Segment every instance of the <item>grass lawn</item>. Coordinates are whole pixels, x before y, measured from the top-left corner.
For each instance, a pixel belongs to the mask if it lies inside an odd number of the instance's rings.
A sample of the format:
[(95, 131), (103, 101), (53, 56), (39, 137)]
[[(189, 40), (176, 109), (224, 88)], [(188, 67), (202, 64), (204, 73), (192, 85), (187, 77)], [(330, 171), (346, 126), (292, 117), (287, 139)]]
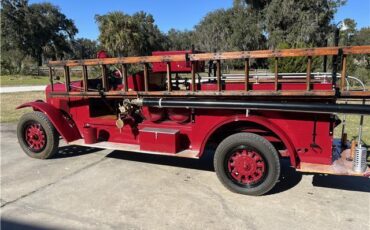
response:
[(3, 75), (5, 76), (0, 76), (0, 86), (24, 86), (41, 85), (45, 85), (49, 83), (49, 79), (48, 76), (40, 76), (20, 75)]
[[(360, 121), (360, 116), (358, 115), (347, 115), (346, 118), (346, 123), (345, 132), (347, 133), (348, 139), (349, 140), (353, 140), (351, 139), (356, 138), (357, 141), (358, 134), (358, 130)], [(369, 147), (370, 145), (370, 116), (364, 116), (364, 123), (362, 131), (363, 138), (362, 139), (365, 144)], [(336, 138), (340, 138), (341, 136), (342, 125), (340, 125), (334, 130), (334, 135)], [(341, 114), (340, 113), (339, 117), (342, 121), (343, 119), (343, 115)]]
[(17, 122), (20, 117), (21, 116), (26, 113), (32, 111), (32, 109), (31, 108), (27, 108), (16, 110), (16, 107), (26, 102), (34, 101), (38, 99), (46, 100), (45, 99), (45, 94), (42, 90), (42, 92), (34, 92), (12, 93), (8, 93), (0, 94), (1, 108), (0, 117), (0, 121), (1, 123), (10, 122)]

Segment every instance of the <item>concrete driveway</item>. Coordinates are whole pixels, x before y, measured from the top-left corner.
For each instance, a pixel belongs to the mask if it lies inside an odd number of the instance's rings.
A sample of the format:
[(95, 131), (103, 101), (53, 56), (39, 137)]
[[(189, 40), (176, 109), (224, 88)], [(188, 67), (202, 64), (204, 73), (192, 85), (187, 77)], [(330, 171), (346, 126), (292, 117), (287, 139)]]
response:
[(285, 166), (280, 182), (270, 194), (260, 197), (250, 197), (231, 193), (222, 186), (216, 177), (209, 156), (200, 160), (182, 159), (131, 153), (83, 148), (74, 146), (61, 147), (59, 156), (50, 160), (36, 160), (28, 157), (21, 151), (16, 139), (15, 124), (1, 124), (1, 212), (3, 229), (21, 229), (25, 227), (32, 229), (46, 229), (50, 228), (69, 229), (233, 229), (345, 229), (370, 230), (370, 180), (365, 178), (302, 175)]

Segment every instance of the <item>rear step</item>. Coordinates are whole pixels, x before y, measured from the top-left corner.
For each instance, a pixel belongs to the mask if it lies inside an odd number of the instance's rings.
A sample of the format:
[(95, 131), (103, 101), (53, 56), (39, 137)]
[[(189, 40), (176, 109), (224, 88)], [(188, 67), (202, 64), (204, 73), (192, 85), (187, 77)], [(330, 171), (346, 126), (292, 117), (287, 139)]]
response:
[(198, 153), (199, 155), (199, 151), (189, 150), (190, 149), (180, 151), (180, 152), (173, 154), (175, 153), (168, 153), (153, 151), (141, 150), (139, 145), (133, 144), (126, 144), (110, 142), (100, 142), (92, 144), (85, 144), (85, 143), (84, 139), (80, 139), (69, 143), (70, 145), (74, 145), (90, 147), (96, 148), (107, 149), (123, 151), (134, 152), (144, 153), (158, 155), (172, 156), (177, 157), (192, 158), (197, 159), (199, 158)]
[(348, 161), (347, 159), (350, 154), (350, 149), (347, 149), (342, 152), (341, 157), (333, 162), (333, 164), (329, 165), (306, 163), (302, 162), (300, 165), (300, 168), (297, 168), (297, 171), (311, 173), (332, 174), (338, 175), (357, 176), (361, 176), (370, 177), (370, 167), (366, 167), (368, 168), (363, 172), (359, 173), (352, 170), (353, 165), (353, 161)]

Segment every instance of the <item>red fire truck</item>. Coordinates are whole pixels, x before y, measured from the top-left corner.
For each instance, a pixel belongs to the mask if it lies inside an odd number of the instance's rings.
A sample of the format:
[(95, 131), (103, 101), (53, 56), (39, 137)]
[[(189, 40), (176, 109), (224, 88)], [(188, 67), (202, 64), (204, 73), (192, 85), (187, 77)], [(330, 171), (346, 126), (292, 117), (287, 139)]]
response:
[[(370, 176), (366, 161), (366, 150), (363, 146), (360, 138), (354, 151), (346, 150), (346, 139), (344, 134), (341, 143), (334, 143), (333, 138), (334, 130), (341, 122), (336, 113), (364, 115), (370, 115), (370, 106), (365, 104), (344, 103), (349, 100), (365, 101), (370, 98), (370, 93), (365, 90), (352, 89), (350, 81), (357, 80), (346, 74), (347, 57), (351, 55), (370, 55), (370, 46), (330, 47), (321, 48), (205, 53), (190, 51), (154, 52), (152, 56), (108, 58), (105, 54), (96, 59), (56, 61), (49, 62), (51, 84), (46, 87), (46, 101), (39, 100), (21, 105), (17, 108), (32, 107), (34, 111), (26, 114), (19, 120), (17, 132), (20, 145), (28, 156), (43, 159), (51, 158), (57, 151), (60, 138), (69, 144), (150, 154), (192, 158), (201, 158), (206, 150), (214, 152), (214, 168), (219, 179), (230, 191), (250, 195), (263, 195), (273, 188), (280, 176), (280, 159), (289, 157), (291, 166), (302, 172), (363, 176)], [(307, 60), (307, 73), (279, 73), (279, 59), (303, 57)], [(332, 55), (332, 73), (311, 71), (313, 59)], [(262, 59), (272, 59), (275, 69), (272, 73), (251, 71), (251, 60)], [(240, 59), (245, 63), (245, 70), (240, 74), (224, 74), (221, 65), (228, 61)], [(81, 80), (71, 80), (72, 68), (80, 68)], [(55, 71), (63, 68), (64, 82), (56, 82)], [(205, 74), (205, 62), (214, 66), (212, 74)], [(130, 74), (131, 66), (141, 67), (141, 71)], [(100, 71), (94, 76), (93, 68)]]

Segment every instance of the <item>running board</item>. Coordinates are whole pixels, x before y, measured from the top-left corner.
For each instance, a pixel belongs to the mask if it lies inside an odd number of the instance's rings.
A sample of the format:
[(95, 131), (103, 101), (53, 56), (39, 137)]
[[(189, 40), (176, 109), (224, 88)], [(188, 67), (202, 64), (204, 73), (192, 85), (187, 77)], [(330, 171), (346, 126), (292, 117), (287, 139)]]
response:
[(149, 151), (144, 151), (140, 150), (140, 145), (132, 144), (126, 144), (111, 142), (99, 142), (92, 144), (85, 144), (84, 139), (80, 139), (72, 142), (69, 142), (69, 145), (75, 145), (88, 147), (106, 149), (123, 151), (134, 152), (149, 154), (160, 155), (178, 157), (180, 157), (198, 159), (199, 157), (199, 151), (189, 150), (184, 150), (174, 154), (172, 153), (168, 153)]
[(350, 149), (345, 149), (342, 153), (340, 158), (334, 161), (332, 165), (317, 164), (301, 162), (300, 167), (300, 168), (295, 169), (300, 172), (311, 173), (329, 174), (336, 175), (357, 176), (359, 176), (370, 177), (370, 166), (369, 168), (368, 166), (365, 172), (361, 172), (359, 173), (352, 170), (353, 162), (354, 161), (349, 161), (346, 159), (349, 155)]

